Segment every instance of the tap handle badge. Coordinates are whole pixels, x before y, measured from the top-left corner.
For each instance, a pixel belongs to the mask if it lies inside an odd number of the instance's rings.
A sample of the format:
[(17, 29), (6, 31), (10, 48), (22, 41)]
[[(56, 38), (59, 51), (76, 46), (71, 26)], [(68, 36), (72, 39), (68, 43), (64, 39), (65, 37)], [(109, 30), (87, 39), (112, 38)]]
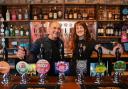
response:
[(50, 69), (50, 65), (48, 61), (44, 59), (40, 60), (38, 60), (36, 64), (36, 69), (38, 73), (42, 74), (46, 74)]

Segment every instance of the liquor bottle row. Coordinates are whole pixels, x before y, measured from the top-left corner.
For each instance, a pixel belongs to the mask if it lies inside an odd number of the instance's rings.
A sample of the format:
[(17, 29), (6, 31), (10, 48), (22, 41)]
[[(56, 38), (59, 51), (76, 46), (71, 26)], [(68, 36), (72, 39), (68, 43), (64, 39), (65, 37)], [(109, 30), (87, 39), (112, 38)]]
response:
[(119, 7), (110, 7), (100, 6), (98, 12), (98, 19), (101, 20), (120, 20), (120, 11)]
[(2, 26), (2, 24), (0, 30), (0, 35), (3, 36), (29, 36), (30, 32), (29, 34), (29, 30), (25, 29), (23, 26), (19, 26), (21, 27), (11, 25), (7, 27), (5, 27), (5, 30)]
[(28, 10), (27, 8), (22, 9), (20, 8), (18, 9), (7, 9), (6, 14), (6, 21), (15, 20), (28, 20), (29, 19), (29, 15)]
[(128, 25), (126, 24), (125, 23), (122, 27), (121, 24), (117, 24), (110, 23), (103, 25), (104, 24), (99, 24), (97, 32), (98, 37), (99, 36), (121, 36), (122, 31), (125, 31), (128, 35)]
[(91, 19), (95, 19), (94, 8), (89, 8), (79, 7), (75, 8), (73, 7), (69, 7), (65, 9), (64, 18), (67, 19), (82, 19), (86, 20)]
[(35, 20), (42, 20), (45, 19), (43, 20), (52, 19), (62, 19), (63, 15), (62, 7), (56, 6), (52, 7), (44, 8), (34, 8), (32, 11), (32, 19)]
[(38, 6), (40, 7), (34, 6), (36, 7), (32, 6), (30, 9), (30, 10), (26, 7), (16, 8), (18, 7), (7, 7), (7, 10), (5, 10), (6, 12), (4, 17), (4, 13), (2, 9), (0, 7), (0, 18), (5, 17), (3, 18), (7, 20), (5, 21), (16, 20), (30, 20), (28, 19), (37, 20), (45, 20), (52, 19), (50, 20), (59, 19), (79, 19), (88, 20), (90, 19), (97, 20), (95, 19), (100, 20), (121, 20), (125, 21), (128, 20), (128, 8), (126, 7), (114, 6), (116, 7), (110, 6), (111, 7), (107, 6), (101, 6), (97, 7), (97, 10), (96, 7), (92, 6), (66, 6), (63, 8), (64, 7), (57, 5), (59, 6), (47, 6), (47, 9), (46, 6)]

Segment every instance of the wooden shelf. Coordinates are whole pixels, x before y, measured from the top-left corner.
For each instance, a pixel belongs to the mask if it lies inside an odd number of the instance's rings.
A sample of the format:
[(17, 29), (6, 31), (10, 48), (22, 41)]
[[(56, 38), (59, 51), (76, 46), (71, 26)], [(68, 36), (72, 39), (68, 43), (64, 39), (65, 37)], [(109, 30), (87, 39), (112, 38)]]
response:
[(122, 22), (124, 20), (98, 20), (96, 21), (103, 22)]
[[(102, 58), (111, 58), (115, 58), (115, 55), (107, 54), (103, 54)], [(91, 58), (98, 58), (97, 53), (95, 52), (93, 52), (91, 56)], [(121, 58), (128, 58), (128, 53), (126, 53), (124, 52), (121, 56)], [(18, 59), (18, 57), (14, 54), (13, 56), (12, 54), (7, 57), (9, 58)], [(66, 54), (65, 57), (66, 58), (72, 58), (72, 54), (68, 54), (70, 55)], [(2, 55), (0, 55), (0, 58), (2, 58)], [(111, 60), (112, 59), (110, 59), (110, 60)]]
[(29, 22), (31, 20), (11, 20), (9, 21), (3, 21), (6, 22)]
[(63, 3), (35, 3), (33, 4), (28, 4), (31, 5), (63, 5)]
[(30, 37), (26, 36), (6, 36), (4, 37), (0, 37), (1, 38), (12, 38), (16, 39), (17, 38), (22, 39), (26, 38), (26, 39)]
[(118, 36), (98, 36), (98, 38), (105, 38), (103, 39), (108, 38), (117, 38), (117, 39), (122, 37)]

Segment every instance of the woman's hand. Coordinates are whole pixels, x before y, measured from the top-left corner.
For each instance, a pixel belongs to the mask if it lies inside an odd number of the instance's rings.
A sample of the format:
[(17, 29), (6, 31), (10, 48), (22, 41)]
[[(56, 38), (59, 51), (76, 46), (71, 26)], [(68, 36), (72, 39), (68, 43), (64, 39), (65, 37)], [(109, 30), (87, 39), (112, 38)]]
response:
[(115, 54), (117, 49), (118, 48), (119, 48), (119, 52), (122, 54), (124, 51), (122, 45), (118, 43), (117, 45), (113, 47), (112, 54), (117, 55)]
[(19, 46), (18, 52), (16, 54), (19, 59), (24, 59), (25, 53), (25, 52), (24, 48), (23, 48)]

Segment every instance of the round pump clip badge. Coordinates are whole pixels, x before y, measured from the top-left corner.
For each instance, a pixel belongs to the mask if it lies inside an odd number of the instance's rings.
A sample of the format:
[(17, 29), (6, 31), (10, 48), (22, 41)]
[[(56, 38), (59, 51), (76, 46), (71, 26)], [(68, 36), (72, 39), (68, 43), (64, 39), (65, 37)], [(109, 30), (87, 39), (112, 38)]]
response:
[(86, 70), (87, 66), (87, 60), (77, 60), (77, 69), (82, 71), (85, 70)]
[(50, 69), (50, 65), (48, 61), (44, 59), (40, 59), (42, 60), (38, 60), (36, 64), (36, 69), (38, 73), (42, 74), (46, 74)]
[(4, 74), (9, 72), (10, 70), (10, 66), (7, 62), (3, 61), (1, 61), (0, 64), (0, 73)]
[(114, 70), (117, 72), (121, 73), (125, 71), (126, 69), (126, 63), (123, 61), (116, 61), (114, 65)]
[(16, 68), (16, 69), (19, 73), (20, 74), (24, 74), (28, 72), (28, 67), (29, 69), (28, 65), (29, 66), (26, 62), (22, 61), (21, 61), (17, 63)]
[(56, 63), (55, 64), (56, 71), (57, 69), (59, 72), (63, 72), (63, 73), (69, 69), (69, 63), (68, 62), (60, 61)]

